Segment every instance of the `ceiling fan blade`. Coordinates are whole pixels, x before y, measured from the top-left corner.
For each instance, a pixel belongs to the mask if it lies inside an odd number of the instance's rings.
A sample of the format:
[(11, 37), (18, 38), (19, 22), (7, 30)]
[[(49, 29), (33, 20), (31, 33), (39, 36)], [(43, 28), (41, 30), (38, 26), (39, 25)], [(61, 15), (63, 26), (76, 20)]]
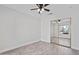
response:
[(39, 8), (35, 8), (33, 9), (29, 9), (32, 10), (37, 10)]
[(49, 12), (51, 10), (47, 9), (44, 9), (44, 10)]
[(44, 4), (44, 7), (48, 6), (50, 4)]
[(39, 7), (40, 9), (40, 5), (39, 4), (35, 4)]
[(40, 9), (43, 8), (43, 4), (36, 4)]

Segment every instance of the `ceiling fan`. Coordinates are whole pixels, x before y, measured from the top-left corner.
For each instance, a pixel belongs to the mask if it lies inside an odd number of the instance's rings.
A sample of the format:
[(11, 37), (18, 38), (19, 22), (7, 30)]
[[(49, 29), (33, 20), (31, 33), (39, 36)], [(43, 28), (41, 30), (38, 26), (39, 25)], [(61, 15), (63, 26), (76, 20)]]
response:
[(35, 5), (39, 8), (34, 8), (29, 10), (36, 10), (40, 13), (39, 14), (43, 12), (44, 11), (50, 12), (49, 11), (51, 10), (44, 8), (46, 7), (50, 4), (37, 4)]

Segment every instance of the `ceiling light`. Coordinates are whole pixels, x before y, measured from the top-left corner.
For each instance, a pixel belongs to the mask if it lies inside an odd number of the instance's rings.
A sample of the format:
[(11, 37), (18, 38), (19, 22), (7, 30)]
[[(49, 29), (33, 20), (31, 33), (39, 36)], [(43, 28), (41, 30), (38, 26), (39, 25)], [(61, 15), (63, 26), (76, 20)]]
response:
[(37, 9), (38, 13), (40, 10), (41, 9)]
[(44, 11), (44, 8), (42, 8), (41, 11)]

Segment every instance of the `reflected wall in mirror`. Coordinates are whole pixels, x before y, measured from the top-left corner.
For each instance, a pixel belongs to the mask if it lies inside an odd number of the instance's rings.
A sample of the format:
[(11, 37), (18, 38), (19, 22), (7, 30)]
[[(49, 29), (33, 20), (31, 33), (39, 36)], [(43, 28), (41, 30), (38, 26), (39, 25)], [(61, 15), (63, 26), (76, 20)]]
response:
[(64, 25), (59, 27), (61, 27), (60, 30), (61, 28), (60, 32), (63, 34), (69, 34), (69, 25)]

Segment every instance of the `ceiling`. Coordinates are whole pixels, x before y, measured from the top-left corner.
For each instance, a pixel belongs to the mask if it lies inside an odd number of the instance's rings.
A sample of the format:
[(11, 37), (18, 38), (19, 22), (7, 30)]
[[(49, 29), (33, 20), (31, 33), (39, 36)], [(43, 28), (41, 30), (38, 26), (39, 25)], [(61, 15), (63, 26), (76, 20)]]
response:
[[(48, 12), (44, 11), (41, 15), (35, 10), (32, 11), (29, 9), (36, 8), (38, 7), (34, 4), (5, 4), (7, 5), (3, 5), (5, 6), (16, 10), (25, 14), (29, 14), (33, 16), (42, 16), (40, 15), (44, 16), (42, 15), (47, 15), (51, 13), (53, 11)], [(51, 6), (53, 5), (50, 5), (45, 8), (52, 10)]]
[(65, 12), (64, 10), (68, 10), (67, 11), (71, 9), (72, 7), (72, 5), (68, 4), (70, 5), (66, 4), (62, 5), (63, 4), (51, 4), (46, 7), (48, 9), (50, 9), (50, 12), (46, 12), (45, 10), (42, 14), (39, 14), (36, 10), (32, 11), (29, 9), (36, 8), (38, 7), (34, 4), (5, 4), (4, 6), (8, 7), (15, 10), (25, 14), (28, 14), (35, 17), (42, 17), (46, 18), (47, 17), (51, 17), (57, 15), (61, 15), (62, 12), (59, 11), (61, 10)]

